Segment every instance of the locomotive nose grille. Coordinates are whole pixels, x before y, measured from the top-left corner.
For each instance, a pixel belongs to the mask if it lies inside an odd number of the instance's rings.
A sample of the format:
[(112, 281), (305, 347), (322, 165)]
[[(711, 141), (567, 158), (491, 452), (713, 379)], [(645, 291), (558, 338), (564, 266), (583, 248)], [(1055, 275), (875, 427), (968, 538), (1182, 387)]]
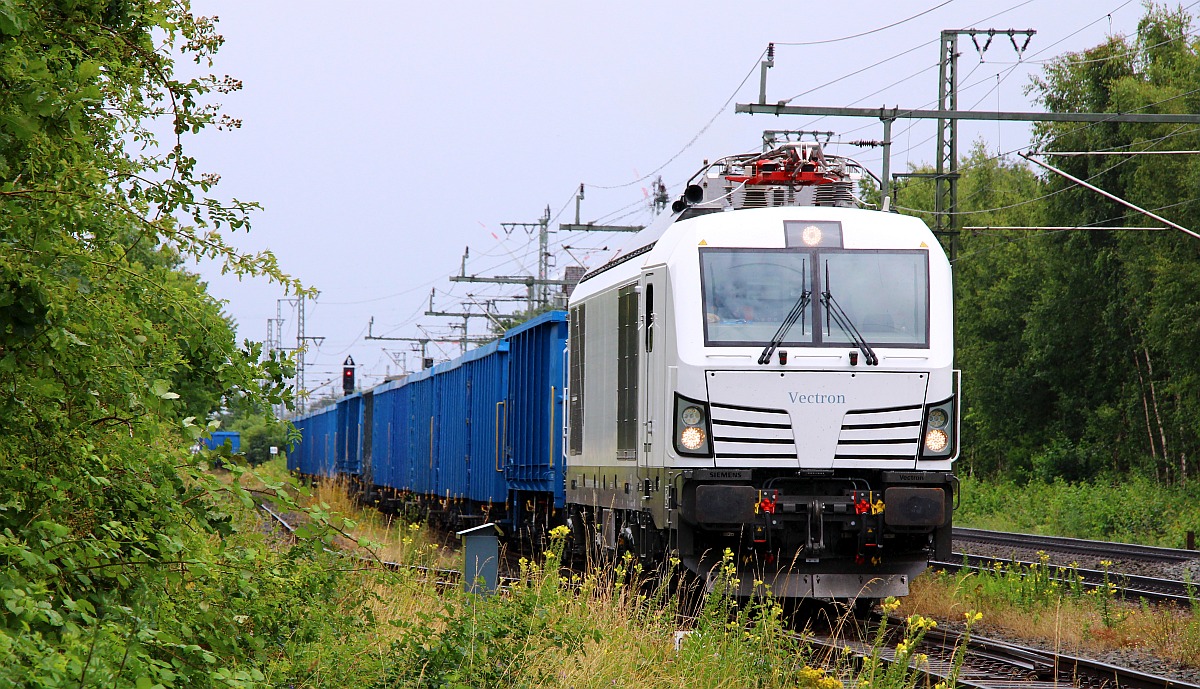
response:
[(736, 458), (796, 459), (797, 453), (790, 415), (784, 410), (711, 403), (715, 455), (717, 459)]
[(840, 432), (835, 457), (837, 459), (862, 460), (913, 460), (917, 453), (920, 434), (922, 406), (918, 405), (868, 410), (854, 410), (846, 412)]

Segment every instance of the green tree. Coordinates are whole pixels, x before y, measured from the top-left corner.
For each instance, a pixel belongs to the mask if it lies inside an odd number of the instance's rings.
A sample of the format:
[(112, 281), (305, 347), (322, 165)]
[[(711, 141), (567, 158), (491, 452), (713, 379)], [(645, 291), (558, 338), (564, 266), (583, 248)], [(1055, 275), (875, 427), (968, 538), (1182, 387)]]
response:
[[(962, 232), (955, 240), (956, 363), (963, 371), (963, 463), (970, 471), (1025, 474), (1029, 471), (1031, 456), (1044, 441), (1045, 431), (1039, 431), (1049, 408), (1044, 378), (1028, 359), (1022, 340), (1030, 296), (1040, 289), (1042, 276), (1038, 238), (1027, 232), (986, 229)], [(1043, 226), (1042, 183), (1025, 164), (990, 154), (980, 140), (960, 162), (959, 198), (964, 227)], [(899, 205), (933, 223), (933, 184), (917, 177), (899, 190)], [(950, 239), (943, 239), (949, 251)]]
[[(1072, 420), (1061, 435), (1085, 454), (1105, 456), (1105, 465), (1118, 472), (1141, 468), (1164, 480), (1184, 480), (1199, 444), (1194, 420), (1200, 416), (1195, 390), (1200, 331), (1200, 240), (1175, 231), (1160, 232), (1074, 233), (1061, 239), (1054, 256), (1053, 286), (1074, 299), (1051, 305), (1047, 298), (1028, 334), (1044, 353), (1067, 336), (1077, 358), (1055, 361), (1064, 367), (1057, 413)], [(1033, 89), (1049, 110), (1066, 111), (1190, 113), (1200, 111), (1200, 47), (1192, 36), (1192, 21), (1187, 12), (1150, 5), (1133, 38), (1116, 37), (1086, 52), (1054, 61)], [(1195, 227), (1200, 218), (1193, 191), (1200, 176), (1200, 166), (1192, 156), (1084, 156), (1054, 159), (1064, 170), (1141, 206), (1154, 209), (1184, 225)], [(1196, 128), (1189, 126), (1103, 123), (1094, 126), (1047, 124), (1037, 127), (1039, 146), (1050, 151), (1140, 151), (1195, 150), (1200, 141)], [(1081, 223), (1152, 225), (1153, 221), (1055, 177), (1047, 182), (1052, 192), (1047, 217), (1056, 224)]]
[[(964, 372), (964, 464), (967, 470), (1016, 476), (1081, 480), (1141, 471), (1161, 481), (1182, 481), (1198, 448), (1200, 318), (1200, 241), (1176, 231), (1148, 232), (1069, 231), (1031, 232), (965, 231), (959, 239), (956, 274), (957, 359)], [(1200, 112), (1200, 47), (1191, 36), (1191, 19), (1185, 11), (1148, 6), (1135, 37), (1114, 37), (1090, 50), (1054, 59), (1029, 88), (1048, 110), (1080, 112)], [(1038, 178), (1026, 166), (995, 159), (978, 146), (961, 161), (960, 206), (964, 226), (1147, 226), (1153, 221), (1054, 175)], [(1200, 224), (1193, 191), (1200, 180), (1200, 164), (1192, 156), (1053, 156), (1053, 165), (1192, 228)], [(1193, 127), (1173, 125), (1044, 123), (1036, 127), (1037, 147), (1046, 151), (1097, 152), (1198, 149), (1200, 133)], [(916, 180), (900, 190), (900, 206), (927, 211), (933, 207), (931, 184)]]
[[(237, 574), (256, 569), (254, 556), (218, 545), (234, 530), (221, 490), (186, 449), (201, 430), (192, 417), (204, 417), (229, 395), (245, 395), (267, 405), (287, 400), (285, 359), (263, 359), (258, 344), (235, 345), (229, 322), (196, 277), (179, 269), (181, 259), (210, 258), (237, 273), (266, 275), (299, 289), (278, 268), (271, 254), (242, 255), (225, 242), (220, 231), (246, 229), (251, 203), (222, 203), (209, 195), (216, 177), (201, 174), (183, 144), (186, 136), (209, 126), (231, 126), (206, 99), (239, 86), (235, 81), (210, 76), (184, 80), (174, 75), (173, 49), (205, 65), (222, 41), (210, 20), (192, 16), (186, 2), (174, 0), (0, 0), (0, 389), (0, 641), (0, 686), (227, 685), (253, 681), (263, 640), (238, 633)], [(157, 142), (151, 126), (165, 121), (168, 138)]]

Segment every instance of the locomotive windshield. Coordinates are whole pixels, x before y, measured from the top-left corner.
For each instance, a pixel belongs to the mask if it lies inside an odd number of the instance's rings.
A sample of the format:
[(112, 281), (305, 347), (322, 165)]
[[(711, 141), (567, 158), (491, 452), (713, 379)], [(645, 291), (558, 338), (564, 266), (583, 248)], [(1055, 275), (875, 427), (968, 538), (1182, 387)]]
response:
[(821, 249), (816, 250), (702, 248), (700, 252), (706, 346), (758, 346), (768, 344), (806, 289), (814, 296), (780, 342), (784, 346), (845, 346), (854, 342), (851, 335), (831, 318), (817, 296), (828, 290), (870, 346), (928, 347), (928, 255), (926, 251)]

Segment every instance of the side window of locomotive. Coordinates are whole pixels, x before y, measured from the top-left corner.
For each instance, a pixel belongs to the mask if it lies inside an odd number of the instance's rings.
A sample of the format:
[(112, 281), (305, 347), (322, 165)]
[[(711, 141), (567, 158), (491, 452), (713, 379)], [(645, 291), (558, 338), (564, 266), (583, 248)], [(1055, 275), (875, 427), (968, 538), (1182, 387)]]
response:
[[(706, 345), (753, 345), (768, 342), (806, 290), (811, 292), (813, 279), (810, 253), (801, 251), (769, 249), (738, 250), (724, 249), (702, 249), (700, 255)], [(813, 338), (813, 308), (810, 302), (786, 336), (784, 344), (811, 343)]]
[(639, 352), (638, 315), (639, 303), (637, 286), (632, 284), (618, 289), (617, 373), (617, 459), (637, 460), (638, 408), (638, 362)]
[[(819, 258), (822, 291), (828, 291), (845, 311), (866, 341), (874, 345), (928, 346), (928, 255), (925, 251), (889, 252), (854, 251), (821, 253)], [(820, 338), (826, 343), (850, 343), (850, 336), (834, 323), (822, 320)]]
[(570, 423), (568, 445), (568, 453), (573, 456), (582, 454), (584, 417), (584, 382), (585, 330), (586, 304), (581, 304), (571, 309), (569, 320), (569, 415)]
[(647, 352), (652, 352), (654, 344), (654, 327), (655, 323), (654, 298), (654, 291), (653, 284), (647, 284), (646, 288), (645, 307), (646, 328), (645, 341), (645, 347)]

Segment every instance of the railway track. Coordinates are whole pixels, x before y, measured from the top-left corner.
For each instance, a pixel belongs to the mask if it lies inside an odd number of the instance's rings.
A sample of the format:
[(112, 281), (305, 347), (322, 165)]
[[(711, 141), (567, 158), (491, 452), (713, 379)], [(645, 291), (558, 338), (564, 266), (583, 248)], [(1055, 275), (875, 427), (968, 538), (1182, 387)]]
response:
[(1014, 533), (955, 527), (953, 533), (954, 540), (1010, 547), (1019, 550), (1038, 550), (1073, 553), (1114, 560), (1127, 559), (1158, 563), (1184, 563), (1200, 560), (1200, 551), (1166, 548), (1133, 544)]
[(954, 561), (931, 561), (930, 566), (949, 571), (960, 571), (964, 569), (973, 571), (990, 570), (999, 565), (1008, 570), (1031, 570), (1037, 567), (1049, 567), (1050, 578), (1066, 588), (1077, 582), (1089, 588), (1101, 587), (1113, 584), (1117, 596), (1130, 600), (1146, 600), (1152, 602), (1163, 602), (1187, 606), (1200, 595), (1198, 588), (1183, 581), (1067, 566), (1060, 566), (989, 556), (974, 555), (965, 553), (954, 553)]
[[(1200, 587), (1177, 578), (1160, 575), (1164, 571), (1179, 571), (1187, 565), (1200, 562), (1200, 552), (1139, 545), (959, 528), (955, 528), (954, 537), (960, 551), (954, 553), (950, 561), (932, 561), (931, 565), (948, 571), (971, 570), (988, 570), (1000, 566), (1010, 571), (1033, 571), (1039, 567), (1048, 568), (1051, 578), (1065, 586), (1082, 585), (1090, 588), (1115, 586), (1115, 594), (1125, 599), (1191, 605), (1200, 594)], [(1079, 566), (1076, 562), (1080, 557), (1103, 568)], [(985, 544), (978, 550), (991, 552), (987, 554), (974, 551), (973, 544)], [(1000, 556), (1006, 549), (1011, 551), (1012, 557)], [(1032, 559), (1021, 559), (1018, 554), (1023, 554)]]
[[(1128, 687), (1132, 689), (1196, 689), (1199, 685), (1087, 659), (1023, 646), (972, 634), (968, 641), (956, 679), (956, 686), (977, 689), (1051, 688), (1074, 687), (1093, 689)], [(927, 631), (921, 642), (907, 658), (919, 654), (927, 657), (923, 662), (909, 661), (910, 666), (923, 676), (924, 681), (918, 680), (918, 686), (948, 681), (954, 673), (955, 651), (965, 641), (962, 632), (935, 628)], [(843, 638), (838, 635), (805, 637), (809, 642), (826, 650), (830, 657), (836, 657), (847, 649), (861, 659), (877, 657), (886, 665), (898, 662), (897, 640), (878, 649), (861, 640)], [(901, 630), (905, 621), (890, 617), (889, 627)]]
[[(405, 571), (416, 572), (427, 580), (436, 585), (439, 589), (458, 586), (461, 584), (462, 573), (458, 570), (435, 568), (418, 565), (409, 565), (373, 558), (369, 558), (359, 555), (352, 555), (356, 559), (378, 565), (394, 571)], [(259, 503), (258, 508), (269, 516), (291, 535), (295, 534), (296, 526), (289, 523), (284, 517), (264, 503)]]

